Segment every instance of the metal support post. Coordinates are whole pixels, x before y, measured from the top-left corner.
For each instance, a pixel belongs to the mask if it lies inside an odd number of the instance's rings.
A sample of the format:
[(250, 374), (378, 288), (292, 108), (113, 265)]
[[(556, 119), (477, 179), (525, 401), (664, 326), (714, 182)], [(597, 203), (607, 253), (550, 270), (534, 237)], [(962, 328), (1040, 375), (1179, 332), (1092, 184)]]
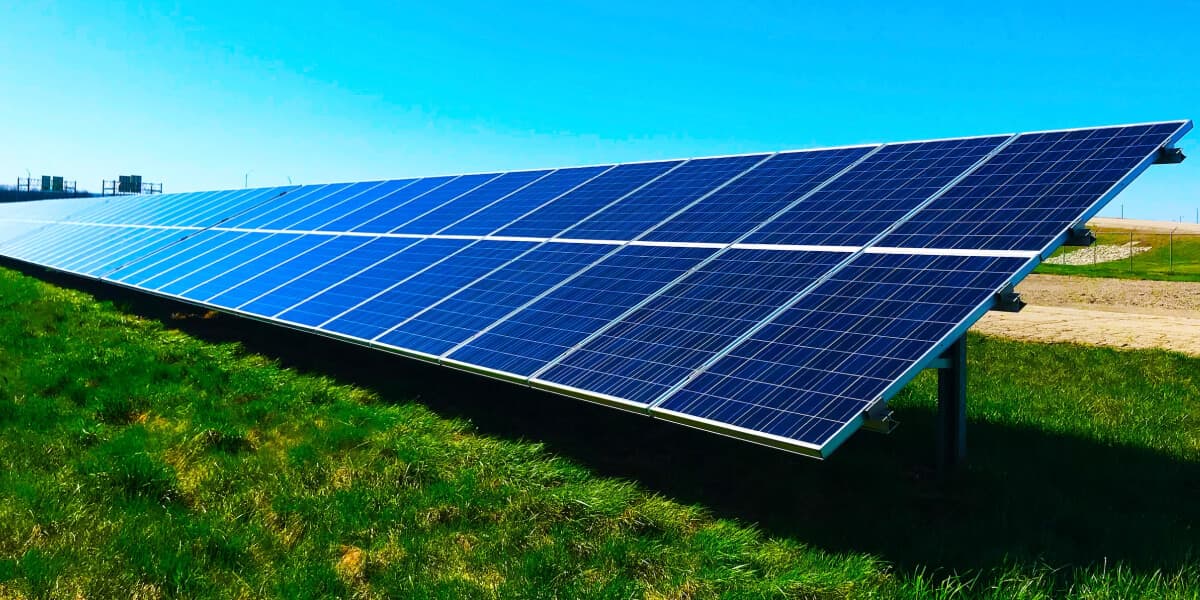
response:
[(943, 356), (946, 362), (938, 368), (938, 402), (937, 465), (940, 472), (946, 473), (966, 463), (966, 335), (957, 340), (948, 348)]

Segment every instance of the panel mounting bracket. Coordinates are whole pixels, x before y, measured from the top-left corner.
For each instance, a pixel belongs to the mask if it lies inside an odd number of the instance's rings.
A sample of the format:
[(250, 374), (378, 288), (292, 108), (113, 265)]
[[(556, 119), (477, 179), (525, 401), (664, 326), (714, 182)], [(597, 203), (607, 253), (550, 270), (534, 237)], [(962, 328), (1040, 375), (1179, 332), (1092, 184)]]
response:
[(1063, 243), (1064, 246), (1072, 246), (1085, 247), (1090, 246), (1096, 242), (1096, 237), (1094, 232), (1085, 226), (1076, 226), (1068, 230), (1066, 239)]
[(1165, 146), (1158, 150), (1153, 164), (1178, 164), (1184, 161), (1186, 157), (1180, 148)]
[(864, 413), (863, 429), (880, 433), (891, 433), (900, 423), (893, 418), (893, 413), (882, 400), (878, 400), (867, 409)]
[(995, 293), (995, 302), (992, 310), (1003, 312), (1019, 312), (1026, 304), (1015, 290), (1013, 284), (1010, 283)]

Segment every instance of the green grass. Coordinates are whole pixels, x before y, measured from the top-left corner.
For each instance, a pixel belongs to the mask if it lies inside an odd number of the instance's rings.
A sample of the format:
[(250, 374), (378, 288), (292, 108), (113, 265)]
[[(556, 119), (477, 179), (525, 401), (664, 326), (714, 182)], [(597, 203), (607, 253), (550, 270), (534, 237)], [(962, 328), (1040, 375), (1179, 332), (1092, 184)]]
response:
[[(1132, 239), (1140, 246), (1150, 246), (1152, 250), (1120, 260), (1082, 265), (1063, 265), (1044, 262), (1036, 269), (1038, 273), (1112, 278), (1178, 281), (1200, 281), (1200, 234), (1178, 234), (1174, 236), (1163, 233), (1150, 233), (1134, 232)], [(1130, 231), (1106, 231), (1097, 233), (1097, 244), (1110, 245), (1125, 245), (1130, 243)], [(1054, 253), (1051, 259), (1062, 254), (1082, 250), (1076, 247), (1062, 247)]]
[[(1200, 493), (1200, 360), (1163, 352), (1128, 352), (971, 337), (971, 467), (945, 485), (926, 468), (932, 445), (934, 379), (923, 375), (892, 403), (904, 424), (890, 437), (861, 432), (824, 464), (561, 398), (545, 400), (512, 387), (450, 375), (418, 403), (394, 387), (409, 362), (320, 340), (294, 354), (346, 381), (292, 369), (231, 343), (210, 343), (69, 290), (0, 268), (0, 598), (48, 597), (761, 598), (1200, 598), (1200, 539), (1196, 508)], [(203, 330), (206, 320), (171, 322)]]

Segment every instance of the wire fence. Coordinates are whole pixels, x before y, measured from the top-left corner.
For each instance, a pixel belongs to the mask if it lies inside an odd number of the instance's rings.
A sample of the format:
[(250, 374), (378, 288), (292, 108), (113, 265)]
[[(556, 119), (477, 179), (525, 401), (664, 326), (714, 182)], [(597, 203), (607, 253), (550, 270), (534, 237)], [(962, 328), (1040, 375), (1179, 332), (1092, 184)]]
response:
[(1051, 273), (1078, 274), (1156, 279), (1200, 280), (1200, 234), (1190, 227), (1188, 231), (1128, 231), (1108, 231), (1093, 229), (1098, 241), (1090, 247), (1064, 247), (1045, 261), (1043, 270)]

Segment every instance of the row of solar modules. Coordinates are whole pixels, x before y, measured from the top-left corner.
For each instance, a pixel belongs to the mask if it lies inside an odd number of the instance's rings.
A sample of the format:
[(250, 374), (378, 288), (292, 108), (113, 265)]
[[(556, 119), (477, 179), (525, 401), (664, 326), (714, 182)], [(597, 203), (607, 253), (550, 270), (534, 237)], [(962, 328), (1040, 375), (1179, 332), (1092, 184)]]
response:
[[(1143, 148), (1182, 128), (1179, 122), (1137, 127), (988, 137), (786, 153), (390, 181), (116, 199), (73, 216), (79, 222), (110, 224), (274, 229), (429, 235), (480, 235), (673, 242), (854, 246), (867, 244), (985, 156), (1008, 144), (965, 180), (910, 219), (881, 244), (901, 247), (1042, 250), (1047, 236), (1057, 235), (1143, 156)], [(827, 183), (798, 204), (792, 201)], [(832, 181), (826, 181), (850, 165), (852, 169)]]
[[(826, 454), (869, 405), (896, 388), (931, 352), (985, 309), (994, 292), (1037, 262), (1033, 255), (850, 252), (855, 245), (1045, 250), (1063, 231), (1144, 165), (1157, 148), (1183, 134), (1189, 123), (1144, 126), (544, 171), (122, 199), (99, 202), (7, 239), (0, 252), (22, 260), (369, 343), (413, 355), (807, 451)], [(800, 250), (801, 243), (835, 248)]]

